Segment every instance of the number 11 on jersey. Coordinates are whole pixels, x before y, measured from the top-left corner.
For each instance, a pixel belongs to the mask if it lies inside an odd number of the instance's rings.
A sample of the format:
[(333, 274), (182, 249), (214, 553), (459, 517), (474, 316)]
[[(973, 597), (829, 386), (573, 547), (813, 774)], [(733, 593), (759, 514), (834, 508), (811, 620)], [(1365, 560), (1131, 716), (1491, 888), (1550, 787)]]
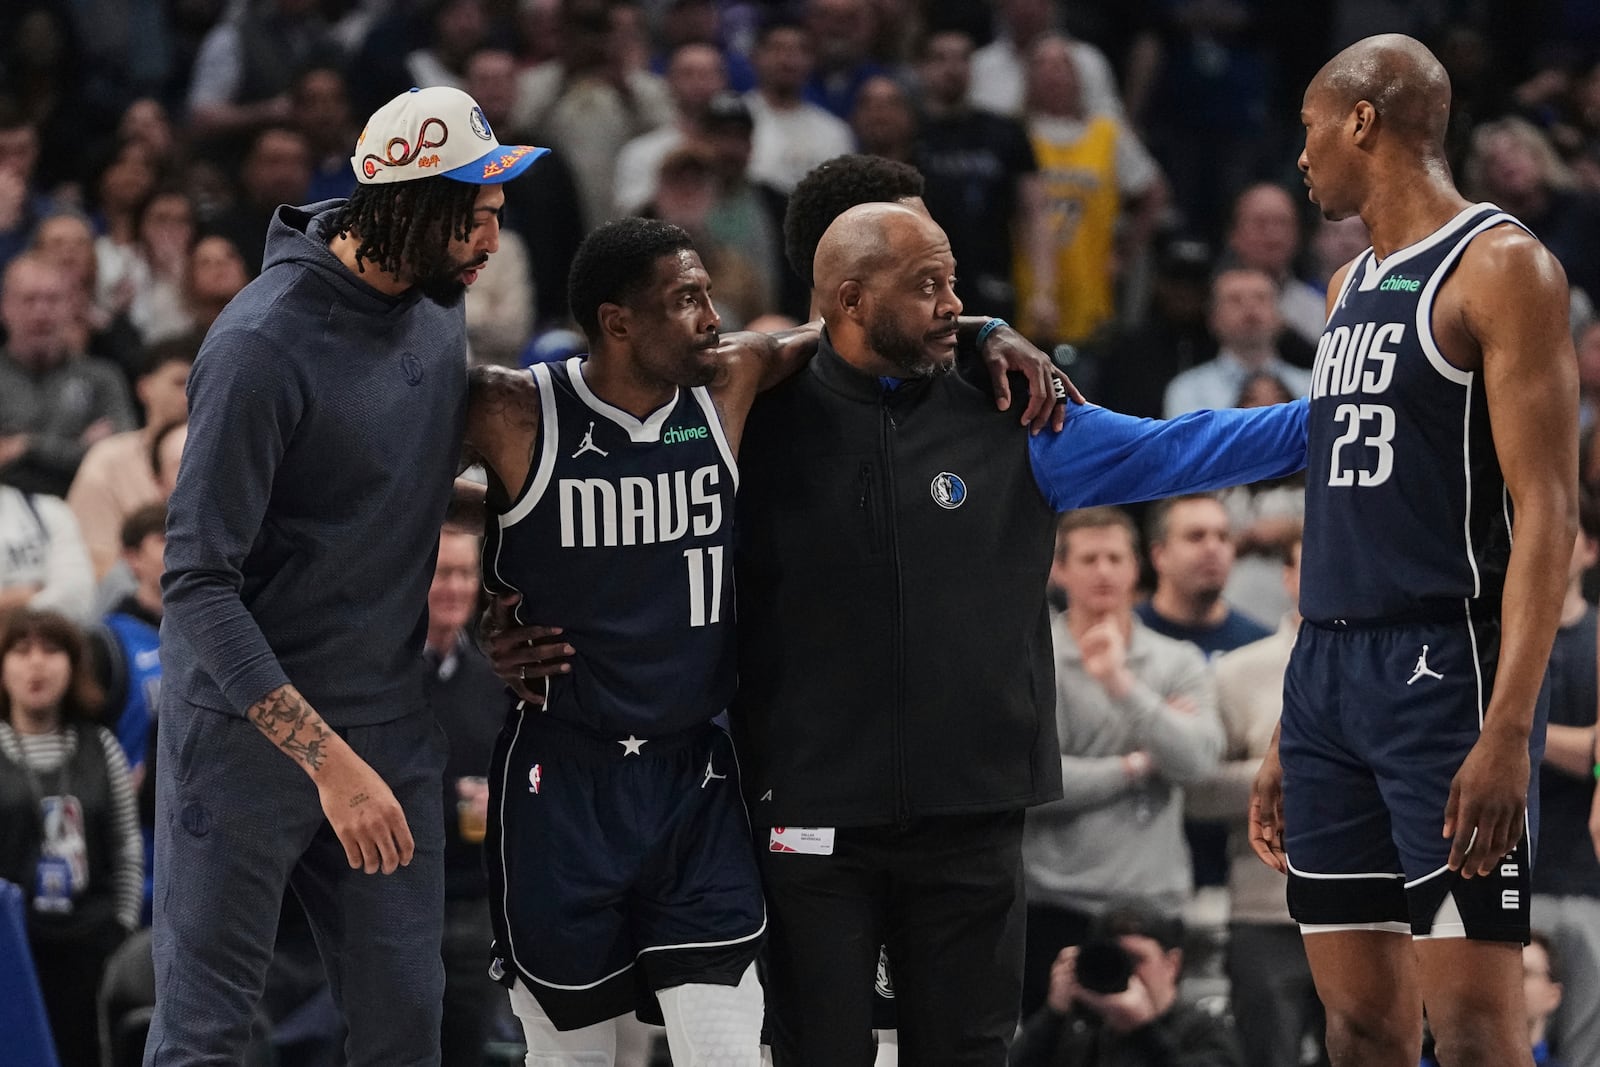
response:
[[(718, 545), (703, 549), (698, 547), (684, 550), (688, 574), (690, 611), (690, 627), (698, 627), (718, 623), (720, 619), (720, 605), (723, 582), (723, 546)], [(710, 587), (710, 598), (706, 598), (706, 559), (709, 555)]]

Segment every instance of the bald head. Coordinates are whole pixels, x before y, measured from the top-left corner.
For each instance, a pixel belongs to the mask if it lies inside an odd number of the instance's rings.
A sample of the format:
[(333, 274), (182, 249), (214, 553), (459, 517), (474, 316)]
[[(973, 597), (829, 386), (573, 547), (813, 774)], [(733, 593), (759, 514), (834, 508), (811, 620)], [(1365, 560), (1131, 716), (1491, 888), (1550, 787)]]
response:
[(946, 233), (923, 211), (898, 204), (870, 203), (851, 207), (831, 223), (820, 241), (813, 266), (818, 298), (829, 335), (839, 355), (863, 371), (879, 375), (923, 377), (948, 371), (954, 362), (956, 319), (963, 307), (954, 292), (955, 263)]
[(896, 203), (866, 203), (850, 208), (837, 217), (825, 232), (818, 245), (813, 268), (814, 278), (821, 293), (832, 296), (846, 280), (864, 281), (883, 272), (921, 248), (937, 244), (948, 248), (948, 238), (927, 214)]
[(1421, 42), (1402, 34), (1384, 34), (1364, 38), (1339, 53), (1321, 69), (1307, 90), (1307, 100), (1324, 93), (1330, 106), (1346, 112), (1363, 100), (1371, 104), (1383, 127), (1397, 134), (1413, 148), (1427, 149), (1442, 155), (1451, 99), (1449, 79), (1442, 64)]

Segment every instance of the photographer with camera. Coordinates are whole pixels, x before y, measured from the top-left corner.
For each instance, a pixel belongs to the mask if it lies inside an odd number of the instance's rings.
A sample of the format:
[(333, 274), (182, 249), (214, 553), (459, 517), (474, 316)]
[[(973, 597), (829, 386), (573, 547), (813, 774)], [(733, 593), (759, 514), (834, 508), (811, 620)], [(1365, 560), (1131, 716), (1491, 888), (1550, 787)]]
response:
[(1240, 1067), (1242, 1059), (1227, 1023), (1176, 998), (1182, 967), (1183, 924), (1143, 904), (1127, 903), (1112, 907), (1095, 920), (1085, 943), (1063, 949), (1053, 964), (1045, 1007), (1026, 1020), (1012, 1051), (1009, 1067)]

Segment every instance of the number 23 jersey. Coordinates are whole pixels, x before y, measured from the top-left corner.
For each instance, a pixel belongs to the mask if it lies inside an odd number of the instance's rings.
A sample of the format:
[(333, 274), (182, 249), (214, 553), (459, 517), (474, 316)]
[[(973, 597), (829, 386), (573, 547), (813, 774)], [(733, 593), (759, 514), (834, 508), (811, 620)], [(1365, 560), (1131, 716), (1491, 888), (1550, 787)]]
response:
[(544, 713), (596, 733), (650, 737), (700, 726), (725, 709), (732, 696), (736, 674), (733, 634), (732, 539), (737, 469), (710, 395), (702, 388), (680, 388), (671, 400), (642, 420), (603, 401), (587, 387), (578, 357), (561, 364), (539, 364), (532, 369), (540, 394), (541, 424), (528, 482), (506, 513), (491, 517), (484, 553), (484, 580), (491, 590), (521, 593), (520, 621), (559, 626), (575, 650), (571, 672), (551, 678)]
[(1441, 351), (1431, 328), (1435, 297), (1473, 238), (1496, 225), (1519, 222), (1489, 203), (1467, 207), (1437, 231), (1378, 262), (1370, 248), (1353, 261), (1317, 349), (1312, 380), (1300, 607), (1304, 617), (1314, 622), (1401, 619), (1469, 609), (1475, 599), (1487, 613), (1497, 614), (1511, 544), (1511, 504), (1492, 439), (1482, 375), (1453, 366)]

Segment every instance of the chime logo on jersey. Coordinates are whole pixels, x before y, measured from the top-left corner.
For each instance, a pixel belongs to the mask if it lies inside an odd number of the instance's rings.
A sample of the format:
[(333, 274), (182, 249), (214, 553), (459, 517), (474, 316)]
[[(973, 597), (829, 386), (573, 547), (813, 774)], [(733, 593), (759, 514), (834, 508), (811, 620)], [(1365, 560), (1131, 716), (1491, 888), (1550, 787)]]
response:
[(687, 536), (704, 537), (717, 533), (723, 523), (722, 504), (718, 490), (720, 471), (714, 463), (690, 472), (682, 470), (657, 474), (654, 479), (644, 477), (560, 479), (558, 487), (562, 547), (603, 547), (642, 545), (675, 541)]
[(542, 772), (540, 764), (534, 764), (530, 769), (528, 777), (529, 779), (529, 792), (535, 794), (540, 794)]
[(942, 508), (952, 510), (960, 506), (967, 498), (967, 489), (960, 476), (947, 472), (941, 472), (935, 476), (930, 484), (930, 492), (936, 503)]

